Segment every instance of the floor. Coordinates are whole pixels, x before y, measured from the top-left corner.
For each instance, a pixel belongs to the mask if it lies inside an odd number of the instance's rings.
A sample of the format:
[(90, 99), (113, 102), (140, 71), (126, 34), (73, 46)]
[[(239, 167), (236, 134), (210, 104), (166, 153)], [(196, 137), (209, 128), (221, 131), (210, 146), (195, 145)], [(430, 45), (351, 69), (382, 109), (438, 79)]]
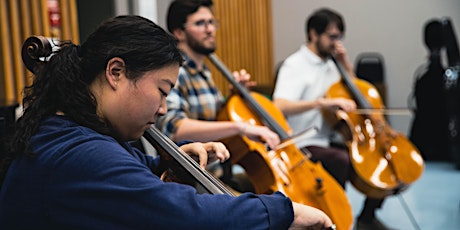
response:
[[(386, 199), (382, 207), (377, 213), (377, 217), (388, 226), (394, 229), (403, 230), (438, 230), (442, 229), (451, 230), (460, 230), (460, 170), (456, 170), (453, 164), (446, 162), (425, 162), (425, 170), (422, 176), (405, 191), (398, 195), (391, 196)], [(347, 184), (347, 195), (350, 201), (355, 217), (360, 212), (364, 197), (361, 193), (354, 188), (351, 184)]]
[[(425, 162), (425, 169), (422, 176), (416, 181), (406, 190), (400, 194), (388, 197), (385, 201), (382, 208), (377, 212), (377, 217), (389, 227), (399, 230), (460, 230), (460, 170), (455, 169), (454, 163), (444, 162)], [(356, 190), (351, 184), (347, 184), (346, 191), (355, 217), (361, 210), (361, 206), (365, 198), (363, 194)], [(242, 168), (236, 167), (232, 170), (236, 173), (240, 172)]]

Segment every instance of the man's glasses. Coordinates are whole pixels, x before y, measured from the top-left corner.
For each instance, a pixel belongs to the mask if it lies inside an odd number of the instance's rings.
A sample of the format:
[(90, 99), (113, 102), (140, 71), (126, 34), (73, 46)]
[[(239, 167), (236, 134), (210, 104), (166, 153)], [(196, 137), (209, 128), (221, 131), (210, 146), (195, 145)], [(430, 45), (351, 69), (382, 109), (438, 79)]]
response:
[(325, 33), (326, 36), (332, 41), (341, 40), (343, 39), (343, 35), (341, 34), (331, 34)]
[(211, 25), (212, 26), (216, 29), (219, 27), (219, 21), (215, 19), (211, 19), (209, 20), (199, 20), (194, 22), (186, 23), (184, 24), (184, 28), (186, 27), (193, 26), (195, 27), (203, 30), (207, 28)]

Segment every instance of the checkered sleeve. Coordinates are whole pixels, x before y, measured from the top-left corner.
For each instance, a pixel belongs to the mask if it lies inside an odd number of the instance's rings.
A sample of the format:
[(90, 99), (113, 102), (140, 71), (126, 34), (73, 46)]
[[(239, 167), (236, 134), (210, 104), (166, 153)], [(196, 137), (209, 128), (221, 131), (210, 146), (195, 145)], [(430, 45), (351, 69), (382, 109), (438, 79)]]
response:
[(186, 87), (180, 82), (186, 77), (182, 74), (187, 74), (182, 71), (180, 71), (178, 82), (166, 98), (168, 110), (166, 114), (158, 118), (156, 122), (156, 127), (160, 130), (172, 140), (176, 131), (180, 120), (188, 117), (189, 111), (189, 105), (184, 94), (183, 89)]

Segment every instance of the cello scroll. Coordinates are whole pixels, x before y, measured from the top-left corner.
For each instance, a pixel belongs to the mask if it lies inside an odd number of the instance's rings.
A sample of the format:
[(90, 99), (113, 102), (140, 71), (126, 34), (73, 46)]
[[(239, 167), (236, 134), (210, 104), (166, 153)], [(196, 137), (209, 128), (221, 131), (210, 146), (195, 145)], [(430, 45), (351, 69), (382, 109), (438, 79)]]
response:
[(52, 46), (49, 40), (42, 36), (32, 36), (25, 40), (23, 45), (21, 53), (23, 62), (28, 70), (34, 73), (37, 72), (37, 68), (46, 63), (46, 61), (41, 61), (40, 58), (45, 58), (49, 57), (52, 53)]

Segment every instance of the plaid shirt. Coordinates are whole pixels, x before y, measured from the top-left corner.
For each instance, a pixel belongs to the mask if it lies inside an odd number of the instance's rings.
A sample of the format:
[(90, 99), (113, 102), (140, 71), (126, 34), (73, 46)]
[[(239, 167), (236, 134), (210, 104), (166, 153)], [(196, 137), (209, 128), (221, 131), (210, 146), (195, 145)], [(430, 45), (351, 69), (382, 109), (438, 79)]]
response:
[(200, 73), (197, 69), (196, 63), (194, 62), (184, 54), (185, 63), (179, 70), (179, 75), (175, 86), (166, 98), (168, 108), (168, 112), (157, 120), (156, 125), (162, 132), (172, 139), (182, 119), (187, 118), (200, 120), (215, 121), (219, 110), (224, 103), (224, 98), (221, 93), (217, 88), (212, 78), (211, 73), (205, 65)]

